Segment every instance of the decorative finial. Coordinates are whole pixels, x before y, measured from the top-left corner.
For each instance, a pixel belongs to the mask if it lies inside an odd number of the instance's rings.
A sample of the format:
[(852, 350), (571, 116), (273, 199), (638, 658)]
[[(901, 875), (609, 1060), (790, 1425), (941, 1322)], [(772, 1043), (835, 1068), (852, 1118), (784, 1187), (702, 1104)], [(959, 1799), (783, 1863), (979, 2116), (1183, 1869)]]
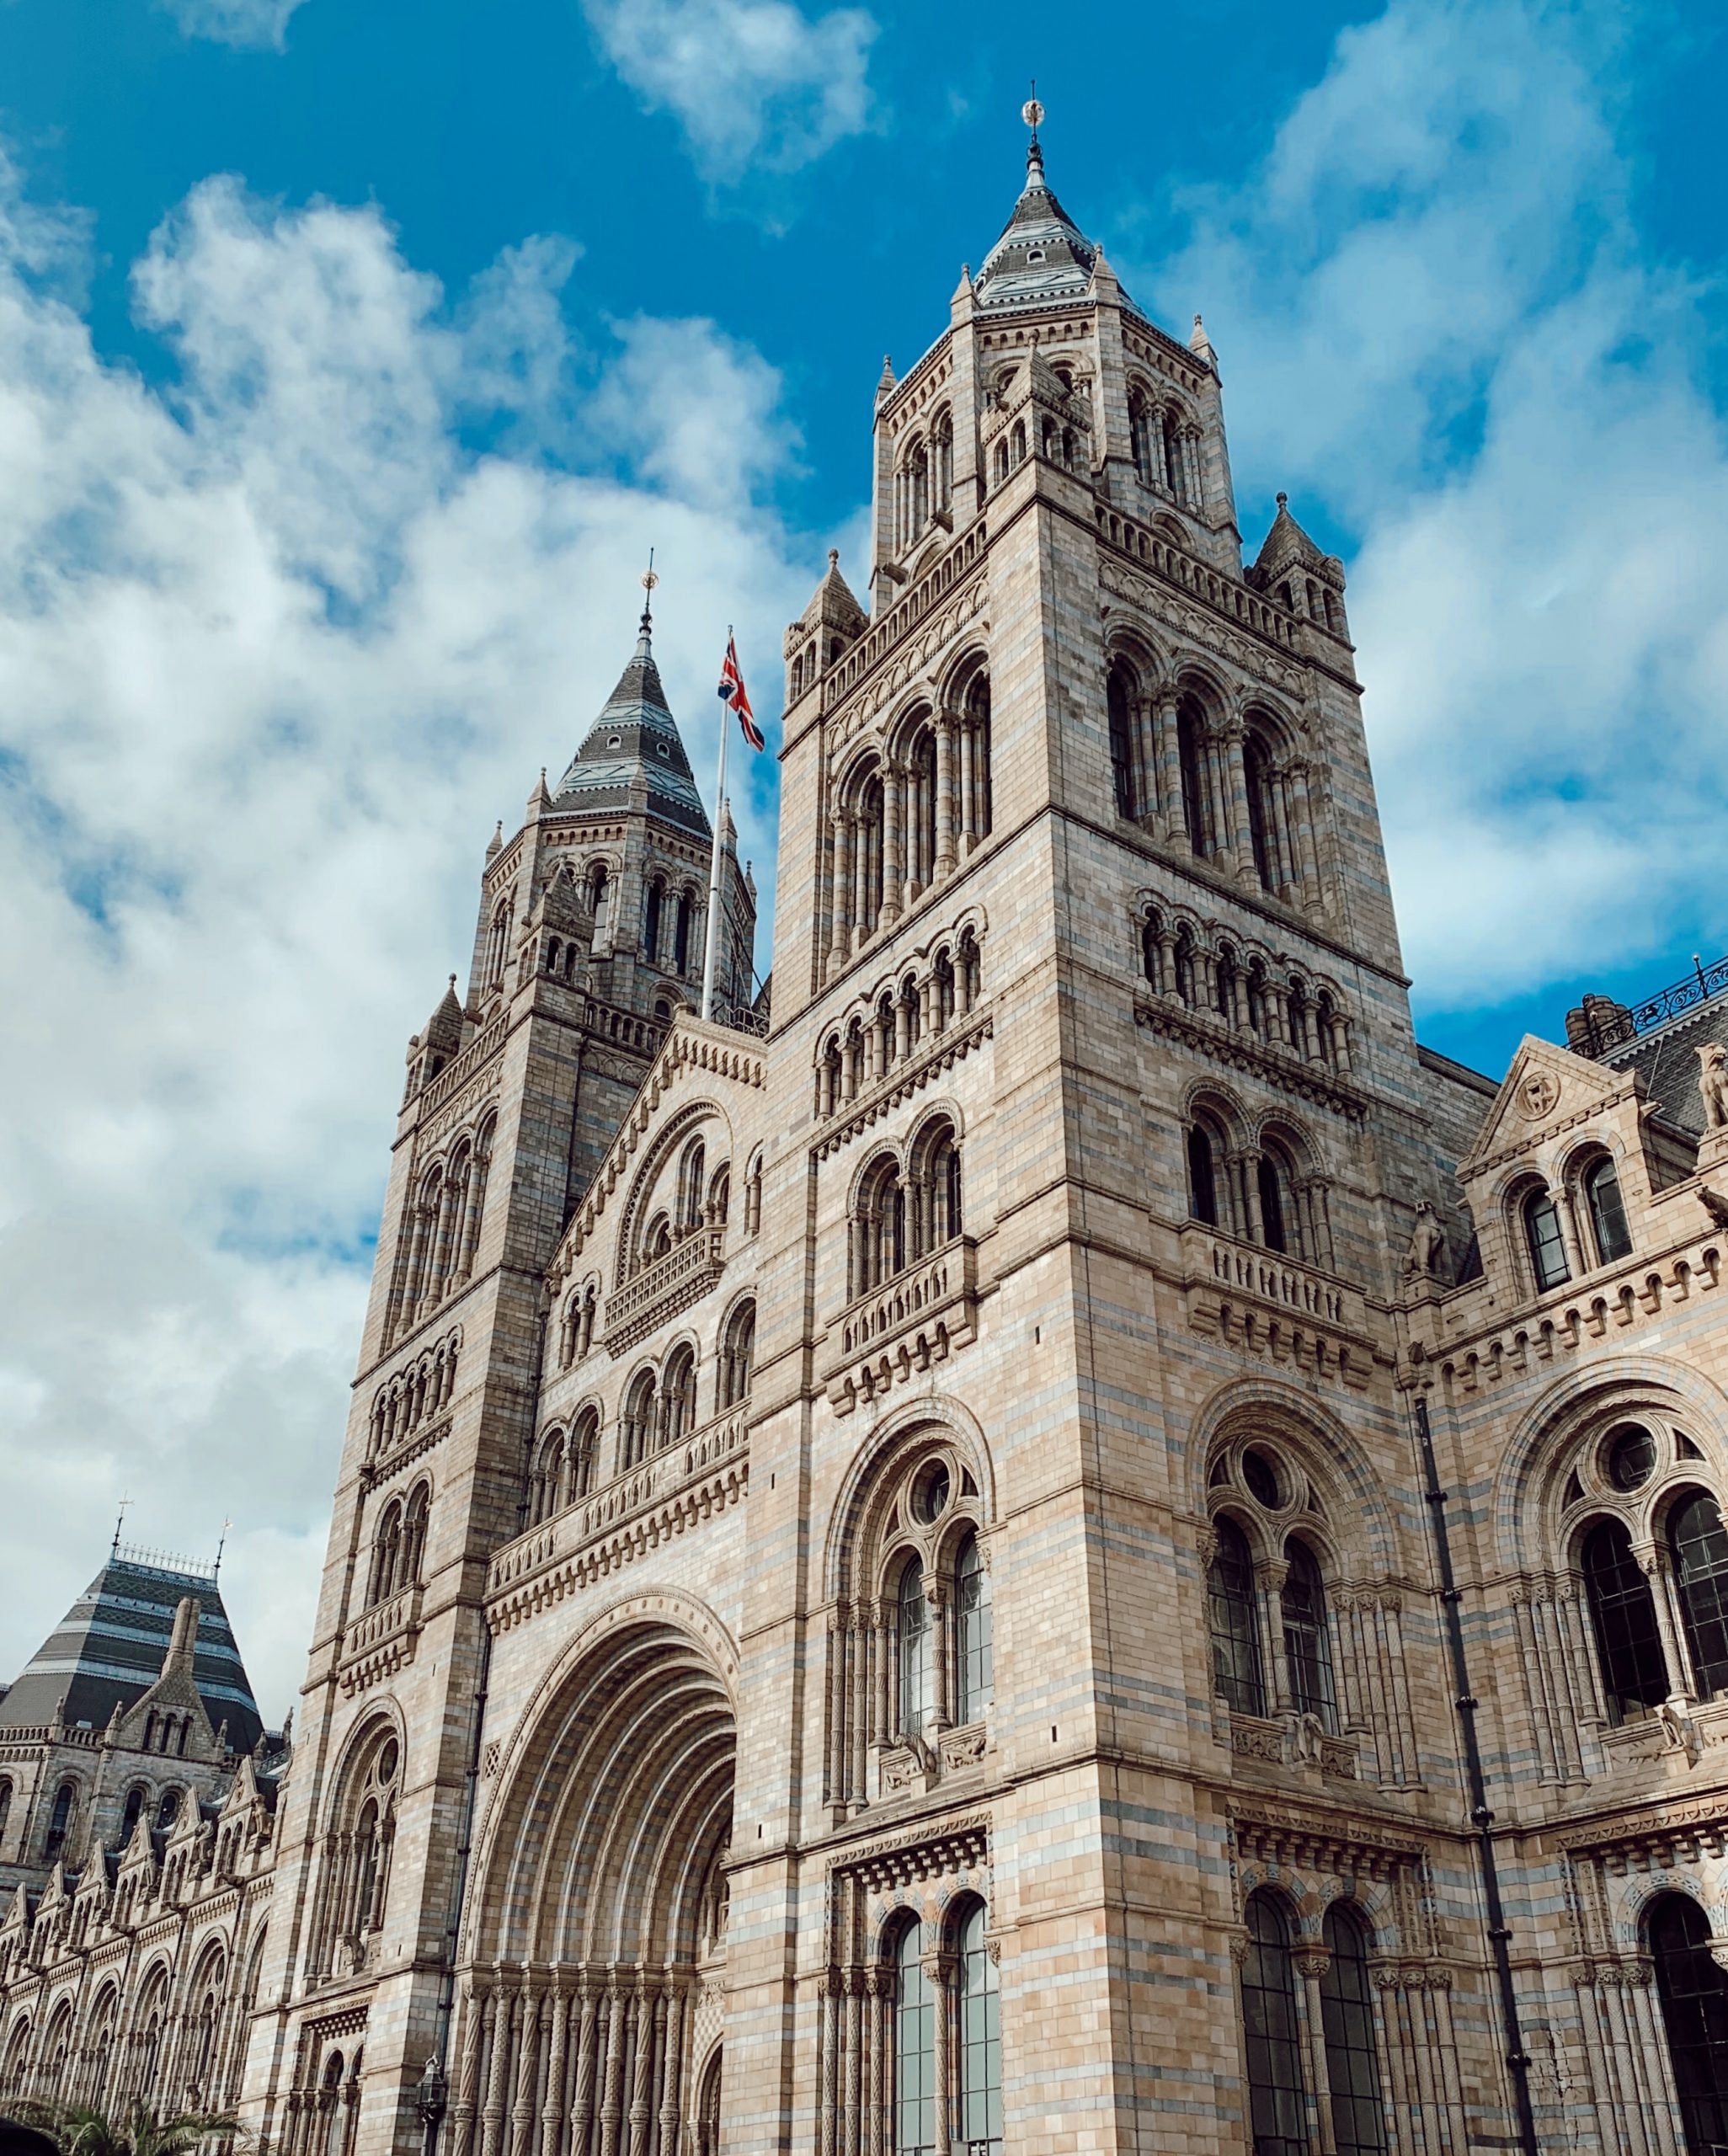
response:
[(828, 552), (828, 560), (830, 571), (837, 569), (840, 558), (838, 548), (831, 547)]
[(219, 1577), (227, 1534), (233, 1524), (232, 1518), (225, 1518), (222, 1524), (211, 1574), (213, 1579)]
[(123, 1495), (117, 1510), (116, 1524), (111, 1545), (111, 1556), (118, 1557), (125, 1513), (131, 1506), (132, 1502), (128, 1495)]
[(1280, 491), (1276, 494), (1276, 501), (1277, 508), (1281, 510), (1284, 510), (1288, 504), (1288, 496), (1287, 492)]
[(1045, 109), (1036, 97), (1036, 78), (1032, 77), (1030, 84), (1032, 94), (1022, 107), (1021, 117), (1031, 131), (1034, 144), (1037, 141), (1037, 129), (1045, 116)]
[(648, 567), (640, 579), (645, 595), (644, 606), (639, 625), (645, 634), (652, 629), (652, 594), (660, 580), (653, 567), (654, 550), (651, 546)]

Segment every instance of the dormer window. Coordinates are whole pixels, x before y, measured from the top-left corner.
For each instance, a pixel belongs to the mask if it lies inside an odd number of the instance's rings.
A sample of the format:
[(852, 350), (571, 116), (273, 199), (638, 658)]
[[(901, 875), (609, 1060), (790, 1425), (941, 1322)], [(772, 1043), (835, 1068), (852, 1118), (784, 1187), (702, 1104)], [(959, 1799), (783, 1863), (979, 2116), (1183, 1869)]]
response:
[(1045, 250), (1042, 248), (1032, 248), (1028, 250), (1027, 259), (1028, 264), (1043, 263), (1046, 259)]
[(616, 750), (622, 748), (621, 735), (613, 734), (608, 738), (608, 748)]

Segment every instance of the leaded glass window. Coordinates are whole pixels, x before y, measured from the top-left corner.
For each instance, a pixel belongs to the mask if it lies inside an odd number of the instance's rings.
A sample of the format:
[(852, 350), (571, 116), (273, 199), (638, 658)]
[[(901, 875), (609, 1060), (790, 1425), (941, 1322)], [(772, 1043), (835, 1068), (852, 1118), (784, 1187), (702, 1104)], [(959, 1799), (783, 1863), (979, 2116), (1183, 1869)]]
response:
[(1597, 1252), (1602, 1263), (1609, 1263), (1631, 1254), (1632, 1244), (1615, 1166), (1612, 1161), (1603, 1157), (1590, 1167), (1584, 1178), (1584, 1187)]
[(895, 2009), (894, 2083), (895, 2156), (927, 2156), (936, 2147), (938, 2095), (936, 2079), (936, 1996), (922, 1967), (920, 1929), (915, 1924), (906, 1926), (896, 1945), (897, 1988)]
[(962, 1724), (978, 1721), (989, 1706), (993, 1694), (993, 1628), (989, 1576), (976, 1534), (968, 1533), (959, 1545), (955, 1561), (957, 1716)]
[(1248, 1948), (1241, 1974), (1240, 1990), (1249, 2089), (1251, 2144), (1255, 2156), (1309, 2156), (1309, 2148), (1294, 1983), (1287, 1922), (1275, 1900), (1258, 1892), (1249, 1897), (1246, 1911)]
[(1319, 1566), (1305, 1545), (1292, 1538), (1284, 1549), (1288, 1568), (1280, 1597), (1286, 1671), (1292, 1705), (1299, 1711), (1315, 1714), (1330, 1732), (1336, 1726), (1336, 1694), (1328, 1632), (1324, 1585)]
[(1335, 1905), (1325, 1915), (1322, 1940), (1332, 1959), (1319, 1985), (1336, 2156), (1384, 2156), (1388, 2147), (1378, 2064), (1366, 1935), (1354, 1913)]
[(960, 2141), (963, 2156), (999, 2156), (1002, 2135), (1000, 2006), (996, 1969), (986, 1950), (984, 1908), (974, 1903), (961, 1925), (957, 1975)]
[(1670, 1687), (1649, 1582), (1633, 1555), (1629, 1533), (1620, 1522), (1608, 1519), (1592, 1529), (1582, 1546), (1581, 1562), (1597, 1645), (1603, 1684), (1611, 1718), (1616, 1723), (1645, 1714), (1667, 1699)]
[(901, 1574), (898, 1598), (899, 1637), (899, 1722), (903, 1733), (920, 1733), (934, 1710), (930, 1614), (925, 1594), (923, 1567), (917, 1558), (909, 1559)]
[(1241, 1529), (1227, 1518), (1216, 1522), (1218, 1546), (1208, 1574), (1208, 1597), (1215, 1689), (1223, 1694), (1232, 1710), (1247, 1715), (1263, 1715), (1266, 1703), (1258, 1638), (1251, 1556)]
[(1710, 1496), (1697, 1491), (1681, 1501), (1670, 1517), (1668, 1538), (1695, 1683), (1700, 1698), (1708, 1700), (1728, 1687), (1728, 1539), (1717, 1504)]
[(1524, 1227), (1537, 1288), (1544, 1291), (1565, 1283), (1570, 1277), (1560, 1215), (1554, 1200), (1545, 1191), (1538, 1190), (1525, 1200), (1523, 1209)]
[(1648, 1919), (1648, 1931), (1675, 2088), (1679, 2099), (1688, 2156), (1712, 2156), (1728, 2142), (1728, 1983), (1709, 1952), (1710, 1923), (1700, 1907), (1688, 1897), (1669, 1893), (1654, 1902)]
[(1187, 1147), (1189, 1183), (1189, 1208), (1191, 1217), (1213, 1227), (1219, 1225), (1214, 1154), (1211, 1136), (1204, 1128), (1197, 1124), (1188, 1132)]

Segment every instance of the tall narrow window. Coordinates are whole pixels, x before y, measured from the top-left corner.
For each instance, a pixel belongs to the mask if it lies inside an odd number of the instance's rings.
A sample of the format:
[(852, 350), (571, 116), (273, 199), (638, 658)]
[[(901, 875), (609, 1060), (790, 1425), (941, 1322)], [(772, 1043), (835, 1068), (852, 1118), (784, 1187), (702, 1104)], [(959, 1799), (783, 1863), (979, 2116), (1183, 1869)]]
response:
[(1315, 1714), (1328, 1731), (1336, 1730), (1336, 1694), (1328, 1632), (1324, 1585), (1319, 1566), (1307, 1545), (1293, 1538), (1284, 1546), (1288, 1569), (1281, 1593), (1281, 1611), (1286, 1673), (1292, 1705), (1298, 1711)]
[(985, 1913), (983, 1905), (974, 1903), (960, 1927), (957, 1977), (960, 2144), (965, 2156), (998, 2156), (1002, 2137), (1000, 2008), (996, 1969), (987, 1951)]
[(1206, 747), (1203, 724), (1193, 706), (1184, 704), (1179, 713), (1177, 727), (1181, 782), (1185, 818), (1191, 843), (1195, 854), (1204, 855), (1213, 851), (1205, 776)]
[(1728, 1688), (1728, 1539), (1716, 1501), (1703, 1492), (1695, 1492), (1681, 1501), (1669, 1518), (1668, 1540), (1695, 1683), (1700, 1699), (1709, 1700)]
[(959, 1546), (955, 1562), (956, 1637), (956, 1712), (962, 1725), (981, 1719), (993, 1698), (993, 1626), (989, 1580), (976, 1534), (968, 1533)]
[(1120, 669), (1113, 669), (1109, 675), (1107, 691), (1109, 742), (1116, 807), (1121, 815), (1130, 818), (1135, 812), (1133, 766), (1132, 716), (1128, 684)]
[(1270, 1153), (1262, 1152), (1257, 1163), (1256, 1177), (1261, 1224), (1261, 1238), (1266, 1246), (1275, 1252), (1286, 1253), (1288, 1246), (1284, 1195), (1278, 1163)]
[(51, 1864), (62, 1854), (69, 1836), (76, 1795), (75, 1785), (68, 1781), (61, 1784), (56, 1795), (43, 1849), (43, 1862)]
[(1688, 2156), (1712, 2156), (1728, 2143), (1728, 1983), (1710, 1953), (1711, 1923), (1701, 1908), (1688, 1896), (1666, 1893), (1652, 1903), (1646, 1924), (1675, 2089), (1679, 2099)]
[(896, 2156), (929, 2156), (936, 2147), (938, 2100), (936, 2075), (936, 1996), (922, 1966), (920, 1928), (915, 1923), (906, 1926), (896, 1945), (895, 2057), (894, 2101)]
[(1588, 1169), (1584, 1178), (1584, 1189), (1598, 1257), (1603, 1263), (1613, 1262), (1630, 1255), (1632, 1245), (1616, 1169), (1612, 1159), (1602, 1158)]
[(663, 899), (663, 887), (656, 881), (647, 888), (643, 942), (644, 957), (650, 964), (659, 962)]
[(1250, 2137), (1254, 2156), (1309, 2156), (1305, 2096), (1288, 1924), (1278, 1904), (1264, 1892), (1255, 1892), (1247, 1903), (1248, 1952), (1242, 1968), (1240, 1988), (1250, 2102)]
[(1583, 1543), (1581, 1561), (1596, 1640), (1602, 1681), (1612, 1721), (1618, 1723), (1646, 1715), (1668, 1696), (1669, 1684), (1649, 1582), (1635, 1558), (1627, 1529), (1619, 1521), (1605, 1520), (1592, 1529)]
[(1262, 887), (1270, 893), (1277, 889), (1278, 879), (1273, 836), (1273, 785), (1270, 756), (1264, 743), (1256, 734), (1249, 734), (1243, 742), (1243, 760), (1251, 848), (1256, 876)]
[(689, 972), (693, 905), (691, 894), (687, 892), (680, 894), (676, 905), (673, 953), (675, 969), (681, 977)]
[(1526, 1237), (1536, 1284), (1543, 1292), (1565, 1283), (1571, 1276), (1557, 1205), (1545, 1189), (1533, 1192), (1523, 1203), (1523, 1214)]
[(1245, 1537), (1234, 1522), (1223, 1518), (1216, 1523), (1217, 1548), (1208, 1574), (1208, 1600), (1214, 1686), (1235, 1712), (1256, 1716), (1264, 1714), (1266, 1703), (1259, 1646), (1252, 1562)]
[(1332, 1959), (1320, 1981), (1323, 2032), (1336, 2156), (1384, 2156), (1388, 2146), (1375, 2043), (1367, 1938), (1356, 1913), (1334, 1903), (1323, 1919), (1322, 1940)]
[[(3, 1852), (3, 1848), (13, 1797), (13, 1785), (10, 1780), (0, 1779), (0, 1852)], [(141, 1803), (142, 1792), (139, 1792)]]
[(1192, 1218), (1214, 1227), (1219, 1225), (1214, 1152), (1212, 1139), (1204, 1127), (1197, 1123), (1189, 1130), (1187, 1141), (1190, 1214)]
[(930, 1614), (924, 1588), (923, 1566), (915, 1558), (909, 1560), (901, 1574), (898, 1593), (899, 1725), (903, 1734), (921, 1734), (933, 1710), (933, 1678)]

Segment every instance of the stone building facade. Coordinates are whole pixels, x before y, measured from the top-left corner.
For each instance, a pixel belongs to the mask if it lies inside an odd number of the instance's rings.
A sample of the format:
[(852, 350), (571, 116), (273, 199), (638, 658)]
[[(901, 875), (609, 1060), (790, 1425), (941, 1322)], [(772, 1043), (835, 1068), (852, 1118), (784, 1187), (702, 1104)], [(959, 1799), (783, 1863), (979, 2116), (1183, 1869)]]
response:
[[(1416, 1043), (1380, 837), (1340, 567), (1278, 510), (1245, 565), (1212, 346), (1155, 326), (1054, 198), (1036, 142), (1011, 220), (917, 366), (877, 387), (868, 609), (830, 565), (788, 637), (772, 1005), (749, 992), (755, 892), (728, 845), (722, 1023), (692, 1015), (707, 830), (644, 628), (635, 659), (565, 778), (488, 851), (470, 979), (413, 1040), (293, 1764), (270, 1814), (262, 1958), (232, 1982), (246, 2119), (285, 2156), (633, 2156), (1120, 2151), (1229, 2156), (1451, 2156), (1491, 2147), (1702, 2156), (1728, 2139), (1728, 1411), (1715, 1302), (1728, 1228), (1725, 983), (1709, 976), (1638, 1011), (1589, 999), (1560, 1047), (1528, 1039), (1499, 1087)], [(63, 1870), (11, 1919), (0, 2056), (39, 2090), (57, 2070), (43, 2031), (89, 1980), (52, 1927)]]

